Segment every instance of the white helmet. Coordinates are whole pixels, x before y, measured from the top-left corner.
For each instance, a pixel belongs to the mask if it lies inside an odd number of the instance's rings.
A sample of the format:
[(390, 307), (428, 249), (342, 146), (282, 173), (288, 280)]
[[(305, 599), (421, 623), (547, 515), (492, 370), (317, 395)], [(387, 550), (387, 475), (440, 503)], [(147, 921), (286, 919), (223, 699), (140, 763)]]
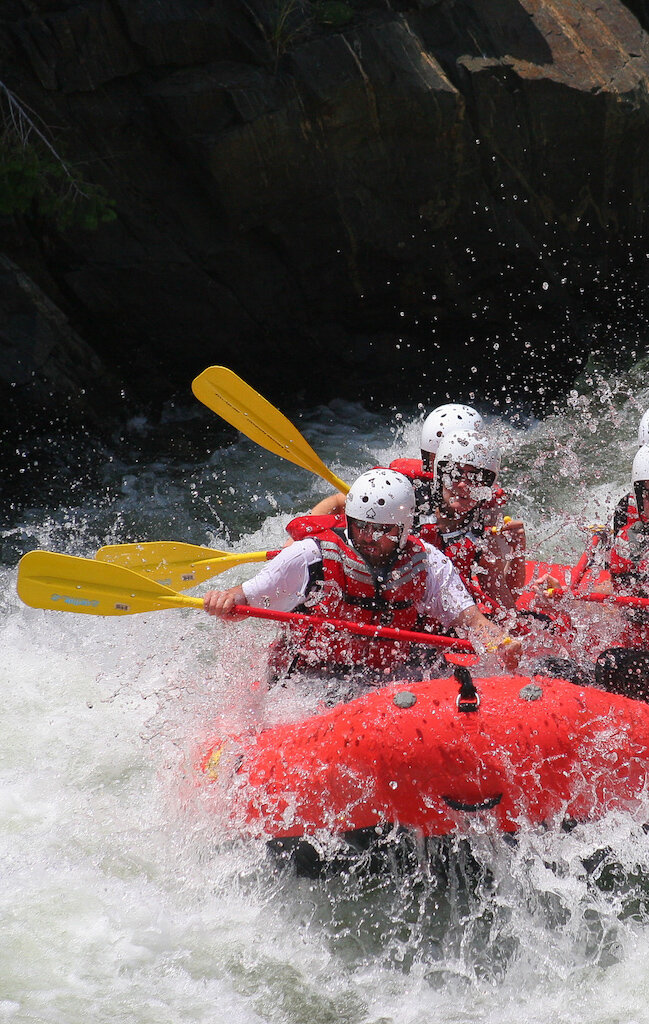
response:
[(466, 465), (486, 471), (491, 476), (489, 484), (485, 482), (486, 486), (492, 486), (496, 481), (500, 468), (501, 457), (499, 447), (485, 435), (470, 431), (456, 431), (442, 437), (436, 454), (434, 468), (435, 476), (438, 477), (441, 469), (447, 463)]
[(422, 457), (424, 453), (435, 455), (442, 437), (447, 433), (459, 431), (474, 431), (480, 428), (482, 424), (482, 418), (478, 412), (470, 406), (462, 404), (446, 404), (436, 408), (428, 415), (422, 427), (421, 438)]
[(644, 446), (649, 445), (649, 408), (641, 418), (638, 430), (638, 445)]
[(345, 510), (347, 517), (364, 522), (372, 522), (382, 525), (398, 525), (402, 527), (399, 543), (400, 549), (404, 546), (413, 526), (415, 507), (415, 496), (413, 487), (408, 478), (400, 473), (385, 468), (377, 468), (363, 474), (353, 483), (346, 497)]
[(632, 482), (635, 486), (637, 482), (649, 480), (649, 442), (640, 447), (634, 458), (632, 466)]

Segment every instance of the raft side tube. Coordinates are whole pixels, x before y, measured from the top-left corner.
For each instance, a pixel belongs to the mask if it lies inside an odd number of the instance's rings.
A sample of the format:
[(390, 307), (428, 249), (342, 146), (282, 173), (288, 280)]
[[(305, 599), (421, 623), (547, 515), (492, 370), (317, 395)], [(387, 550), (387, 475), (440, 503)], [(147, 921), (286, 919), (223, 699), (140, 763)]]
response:
[[(500, 676), (474, 679), (481, 706), (470, 714), (457, 710), (458, 685), (454, 679), (392, 684), (299, 723), (276, 726), (254, 735), (239, 735), (211, 745), (201, 760), (202, 785), (218, 783), (233, 826), (246, 834), (282, 838), (310, 835), (322, 829), (341, 834), (388, 823), (414, 828), (431, 837), (465, 832), (478, 815), (488, 828), (513, 833), (525, 822), (537, 824), (563, 819), (588, 820), (615, 808), (635, 806), (644, 797), (649, 759), (649, 706), (624, 697), (546, 677)], [(221, 754), (219, 745), (233, 754)]]

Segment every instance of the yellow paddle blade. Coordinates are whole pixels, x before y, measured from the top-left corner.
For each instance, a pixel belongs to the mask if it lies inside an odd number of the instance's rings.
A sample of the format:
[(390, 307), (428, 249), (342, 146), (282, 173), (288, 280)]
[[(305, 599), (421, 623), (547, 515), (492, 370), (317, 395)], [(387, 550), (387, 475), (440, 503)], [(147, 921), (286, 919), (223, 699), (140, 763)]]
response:
[(104, 546), (95, 553), (95, 559), (105, 562), (122, 566), (153, 579), (158, 583), (179, 590), (189, 589), (239, 564), (267, 560), (268, 551), (235, 554), (217, 549), (212, 549), (181, 542), (166, 542), (160, 541)]
[(265, 399), (232, 371), (223, 366), (212, 366), (204, 370), (192, 383), (192, 390), (197, 399), (253, 441), (275, 454), (318, 475), (340, 491), (346, 494), (350, 488), (328, 468), (290, 421)]
[(95, 560), (36, 550), (28, 553), (19, 562), (17, 592), (22, 601), (34, 608), (107, 616), (140, 613), (172, 607), (203, 607), (202, 599), (182, 595), (128, 569)]

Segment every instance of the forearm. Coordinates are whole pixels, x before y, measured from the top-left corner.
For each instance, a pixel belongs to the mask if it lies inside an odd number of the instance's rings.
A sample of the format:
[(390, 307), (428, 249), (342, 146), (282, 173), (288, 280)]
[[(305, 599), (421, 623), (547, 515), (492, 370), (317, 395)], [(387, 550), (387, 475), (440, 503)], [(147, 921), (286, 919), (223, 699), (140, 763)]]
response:
[(479, 654), (485, 652), (489, 653), (496, 652), (504, 668), (509, 672), (515, 672), (522, 652), (520, 641), (513, 640), (500, 628), (480, 613), (475, 605), (460, 614), (454, 623), (457, 632), (468, 636)]
[(505, 569), (505, 580), (515, 599), (524, 591), (526, 583), (526, 562), (525, 558), (526, 544), (526, 536), (523, 521), (510, 519), (503, 527), (500, 537), (506, 544), (506, 549), (504, 553)]
[(238, 603), (284, 611), (291, 611), (304, 600), (309, 579), (309, 566), (319, 561), (321, 557), (319, 548), (313, 539), (297, 542), (282, 551), (270, 561), (251, 579), (226, 591), (211, 591), (205, 596), (204, 603), (205, 610), (214, 615), (228, 615), (234, 605)]
[(455, 629), (469, 637), (478, 649), (491, 650), (498, 648), (507, 637), (505, 631), (483, 615), (475, 605), (474, 605), (460, 613), (454, 624)]
[(345, 504), (345, 496), (340, 491), (323, 499), (312, 508), (310, 512), (311, 515), (334, 515), (344, 510)]
[(507, 563), (496, 559), (488, 561), (482, 560), (476, 571), (476, 577), (482, 591), (498, 605), (503, 608), (510, 610), (515, 607), (516, 597), (512, 591), (509, 581)]
[(516, 600), (525, 587), (526, 578), (525, 547), (525, 535), (522, 522), (508, 520), (498, 533), (487, 536), (485, 547), (481, 556), (478, 573), (481, 587), (485, 593), (507, 609), (515, 608)]
[(506, 576), (507, 584), (514, 597), (518, 598), (525, 588), (526, 580), (526, 561), (523, 553), (512, 557), (508, 562), (506, 568)]

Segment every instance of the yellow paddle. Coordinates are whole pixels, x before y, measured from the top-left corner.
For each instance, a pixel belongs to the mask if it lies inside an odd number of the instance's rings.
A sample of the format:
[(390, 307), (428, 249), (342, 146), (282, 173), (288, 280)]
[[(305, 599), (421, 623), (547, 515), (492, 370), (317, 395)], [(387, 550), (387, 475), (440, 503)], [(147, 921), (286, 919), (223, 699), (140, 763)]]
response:
[[(19, 561), (17, 591), (23, 602), (35, 608), (104, 616), (126, 615), (177, 607), (204, 608), (203, 598), (184, 595), (121, 566), (90, 559), (37, 550), (28, 553)], [(233, 610), (237, 615), (286, 622), (297, 622), (311, 625), (327, 625), (334, 631), (343, 630), (356, 635), (423, 644), (472, 652), (472, 645), (466, 640), (369, 624), (351, 622), (299, 613), (236, 605)]]
[(122, 566), (84, 558), (37, 550), (24, 555), (19, 564), (17, 591), (24, 603), (36, 608), (108, 616), (152, 611), (172, 607), (203, 607), (203, 598), (178, 594), (173, 590)]
[(97, 551), (94, 558), (103, 562), (119, 565), (151, 578), (160, 584), (180, 590), (188, 589), (239, 564), (264, 561), (275, 556), (278, 551), (262, 551), (237, 554), (180, 542), (142, 542), (128, 544), (104, 546)]
[(318, 475), (344, 494), (349, 491), (349, 487), (329, 469), (288, 419), (232, 371), (223, 366), (210, 366), (192, 381), (192, 392), (201, 402), (249, 438), (269, 451), (289, 461)]

